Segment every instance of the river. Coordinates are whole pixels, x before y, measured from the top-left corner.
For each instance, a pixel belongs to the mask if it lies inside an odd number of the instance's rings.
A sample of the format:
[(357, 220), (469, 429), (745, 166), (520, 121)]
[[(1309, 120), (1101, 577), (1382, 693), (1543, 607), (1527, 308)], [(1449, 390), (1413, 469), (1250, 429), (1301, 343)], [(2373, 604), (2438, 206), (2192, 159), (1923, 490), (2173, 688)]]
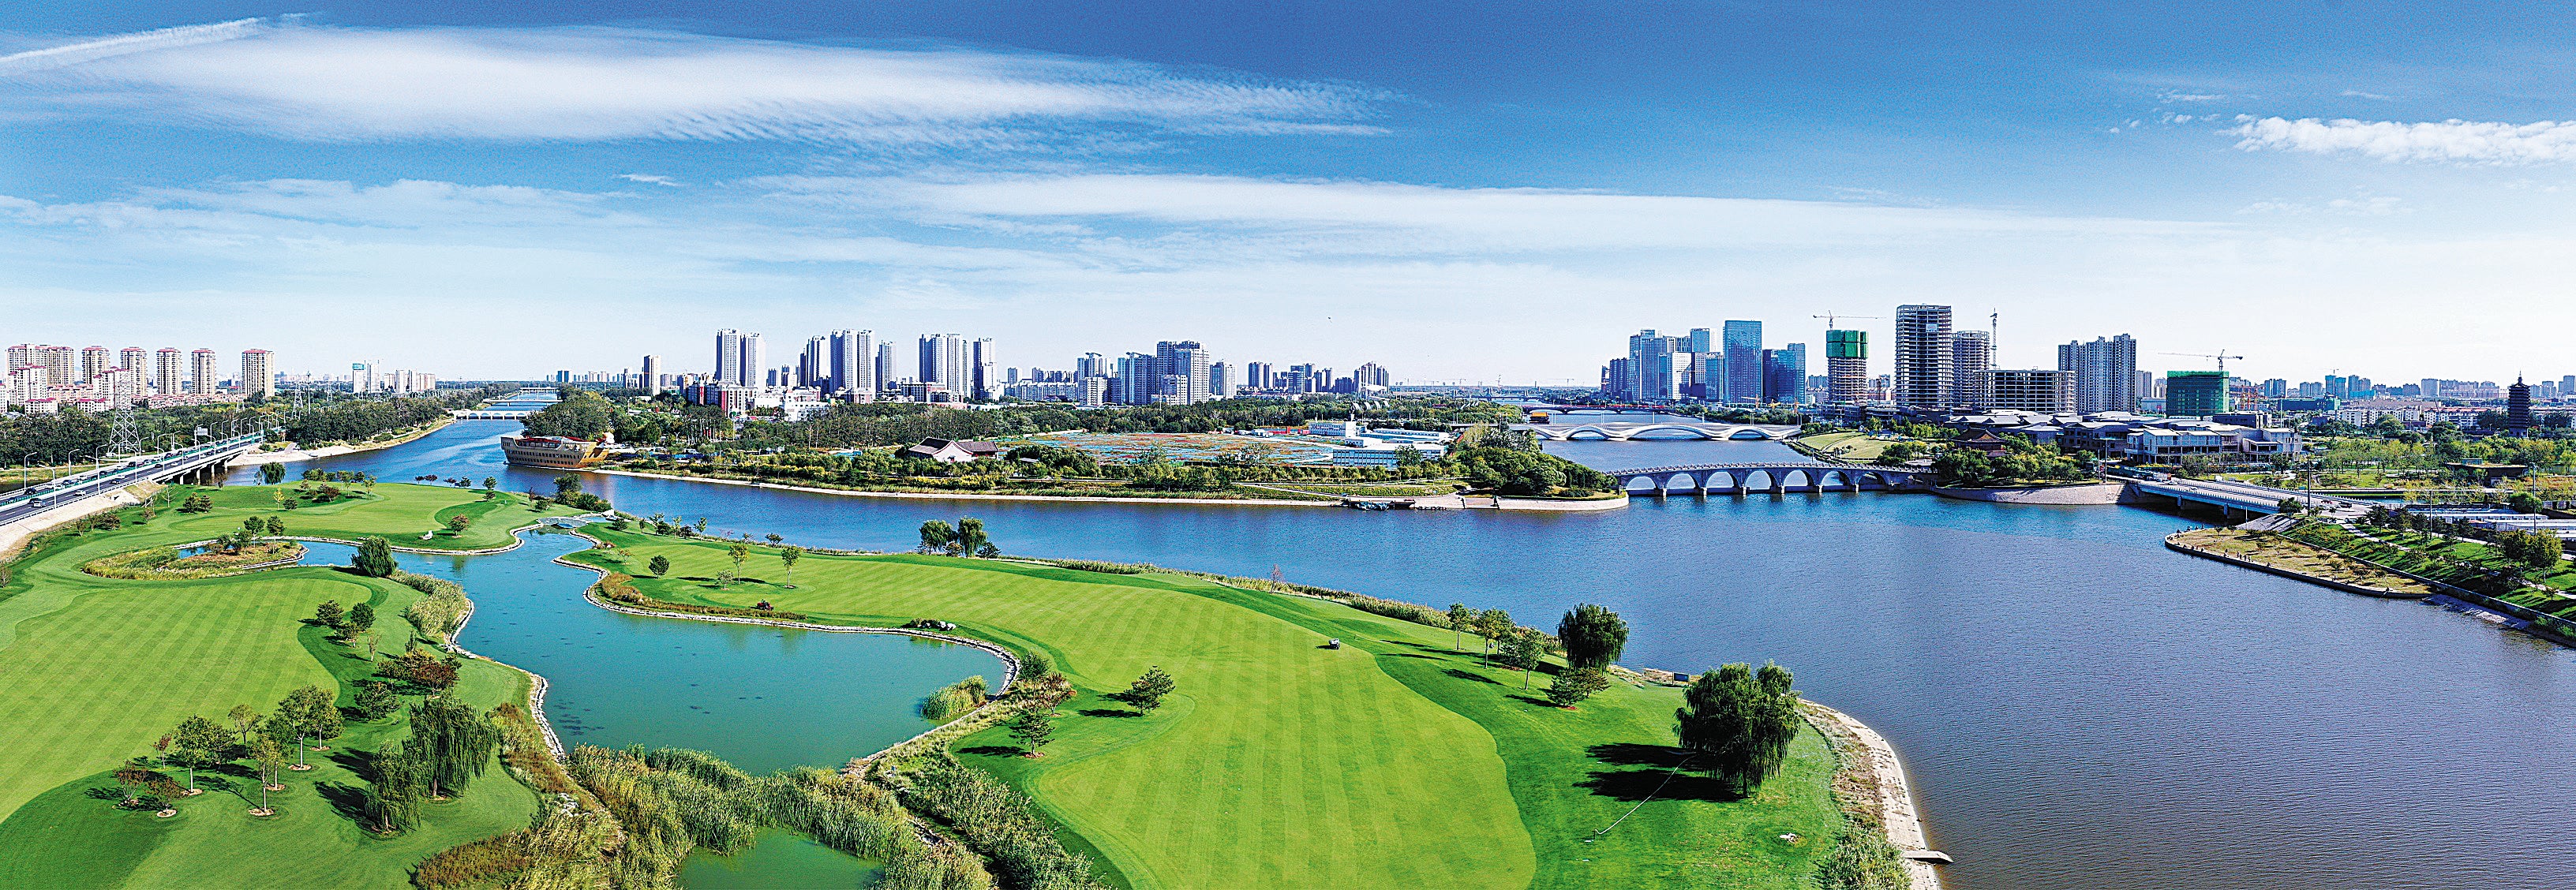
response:
[[(2127, 507), (2026, 507), (1874, 493), (1637, 500), (1629, 509), (1596, 513), (1369, 512), (1320, 508), (883, 499), (591, 474), (587, 486), (630, 512), (709, 520), (710, 534), (776, 533), (803, 544), (889, 550), (909, 548), (923, 519), (981, 516), (1004, 552), (1135, 561), (1305, 582), (1443, 606), (1454, 601), (1507, 608), (1524, 623), (1546, 626), (1576, 602), (1598, 602), (1624, 613), (1634, 630), (1624, 663), (1684, 670), (1773, 659), (1795, 671), (1803, 693), (1877, 727), (1904, 755), (1934, 843), (1959, 860), (1943, 870), (1950, 888), (2551, 888), (2576, 886), (2576, 827), (2549, 789), (2575, 785), (2576, 654), (2430, 606), (2354, 596), (2169, 552), (2159, 539), (2191, 521)], [(478, 420), (393, 448), (292, 466), (372, 471), (381, 478), (502, 475), (513, 490), (550, 489), (553, 472), (505, 468), (492, 439), (516, 423)], [(1644, 442), (1552, 444), (1556, 453), (1602, 467), (1767, 460), (1791, 455), (1774, 442)], [(465, 644), (508, 661), (481, 641), (480, 616)]]

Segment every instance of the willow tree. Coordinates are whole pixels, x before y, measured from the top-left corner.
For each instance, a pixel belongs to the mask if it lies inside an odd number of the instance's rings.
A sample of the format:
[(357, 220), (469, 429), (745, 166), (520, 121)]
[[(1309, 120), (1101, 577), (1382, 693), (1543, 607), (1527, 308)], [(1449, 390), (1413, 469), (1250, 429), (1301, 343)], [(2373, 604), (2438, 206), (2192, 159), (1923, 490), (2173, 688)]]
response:
[(1758, 674), (1741, 662), (1698, 675), (1685, 692), (1686, 706), (1676, 711), (1681, 741), (1708, 773), (1738, 797), (1748, 796), (1786, 761), (1789, 746), (1799, 731), (1798, 699), (1789, 670), (1768, 663)]
[(1629, 634), (1627, 625), (1617, 613), (1595, 604), (1580, 604), (1564, 615), (1559, 624), (1558, 636), (1563, 646), (1568, 664), (1571, 668), (1605, 670), (1619, 658)]
[(410, 743), (401, 745), (387, 744), (372, 758), (373, 778), (365, 803), (365, 819), (369, 828), (380, 833), (398, 833), (414, 827), (419, 822), (419, 802), (426, 781), (423, 765), (409, 750)]
[(439, 699), (429, 699), (416, 706), (411, 713), (413, 736), (404, 743), (404, 751), (421, 765), (432, 799), (443, 798), (483, 773), (502, 737), (499, 728), (470, 706)]

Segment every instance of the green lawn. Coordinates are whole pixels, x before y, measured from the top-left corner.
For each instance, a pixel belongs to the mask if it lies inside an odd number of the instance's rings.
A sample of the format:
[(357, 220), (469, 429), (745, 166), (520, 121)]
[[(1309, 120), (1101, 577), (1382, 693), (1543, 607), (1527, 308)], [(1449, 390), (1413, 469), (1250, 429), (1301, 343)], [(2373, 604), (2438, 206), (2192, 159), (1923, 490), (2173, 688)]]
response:
[[(1063, 708), (1056, 738), (1039, 760), (1017, 757), (998, 728), (961, 741), (960, 756), (1026, 788), (1115, 881), (1131, 887), (1283, 886), (1410, 887), (1628, 886), (1658, 884), (1799, 888), (1841, 822), (1829, 794), (1832, 756), (1813, 733), (1802, 737), (1786, 770), (1750, 801), (1719, 801), (1705, 778), (1670, 774), (1677, 689), (1616, 686), (1570, 713), (1519, 690), (1520, 676), (1448, 651), (1448, 632), (1363, 613), (1335, 603), (1247, 591), (1188, 576), (1100, 574), (1013, 563), (917, 556), (808, 557), (795, 572), (796, 589), (754, 582), (723, 589), (679, 576), (709, 577), (728, 566), (720, 544), (610, 533), (632, 566), (659, 554), (673, 558), (672, 578), (638, 580), (644, 593), (672, 601), (741, 607), (763, 599), (822, 621), (880, 626), (933, 617), (1022, 651), (1047, 651), (1086, 693)], [(1156, 664), (1178, 677), (1180, 690), (1150, 717), (1098, 698)], [(782, 581), (769, 548), (759, 548), (749, 574)], [(1650, 795), (1652, 799), (1611, 832), (1595, 836)], [(1320, 648), (1336, 636), (1346, 649)]]
[(1834, 460), (1849, 462), (1866, 463), (1876, 460), (1888, 445), (1901, 441), (1916, 441), (1900, 437), (1874, 436), (1868, 433), (1856, 431), (1845, 431), (1798, 437), (1794, 441)]
[[(369, 749), (407, 734), (400, 717), (351, 727), (311, 772), (290, 773), (272, 819), (247, 816), (258, 792), (244, 774), (208, 777), (225, 788), (181, 801), (174, 819), (122, 812), (85, 793), (128, 758), (150, 752), (152, 741), (192, 714), (219, 720), (236, 703), (266, 711), (300, 685), (342, 683), (342, 704), (350, 702), (347, 683), (370, 674), (370, 661), (324, 639), (322, 629), (300, 624), (322, 600), (375, 603), (381, 650), (399, 652), (407, 635), (401, 611), (417, 594), (405, 586), (322, 567), (291, 568), (232, 577), (183, 581), (126, 581), (86, 576), (77, 566), (101, 556), (152, 545), (205, 538), (238, 526), (243, 515), (284, 514), (292, 532), (338, 537), (417, 530), (443, 508), (480, 495), (424, 487), (382, 484), (362, 501), (278, 512), (266, 488), (210, 489), (218, 509), (193, 516), (163, 508), (149, 524), (59, 538), (13, 566), (14, 580), (0, 590), (0, 749), (10, 753), (0, 777), (0, 886), (403, 886), (410, 864), (442, 848), (525, 825), (536, 796), (496, 769), (455, 800), (429, 805), (426, 827), (391, 840), (370, 837), (341, 812), (365, 785), (346, 763), (324, 758)], [(525, 699), (526, 675), (503, 665), (469, 661), (455, 694), (481, 708)], [(469, 505), (491, 512), (496, 539), (510, 505)], [(461, 546), (484, 546), (471, 529)], [(172, 503), (195, 490), (170, 491)], [(520, 501), (515, 515), (534, 517)]]

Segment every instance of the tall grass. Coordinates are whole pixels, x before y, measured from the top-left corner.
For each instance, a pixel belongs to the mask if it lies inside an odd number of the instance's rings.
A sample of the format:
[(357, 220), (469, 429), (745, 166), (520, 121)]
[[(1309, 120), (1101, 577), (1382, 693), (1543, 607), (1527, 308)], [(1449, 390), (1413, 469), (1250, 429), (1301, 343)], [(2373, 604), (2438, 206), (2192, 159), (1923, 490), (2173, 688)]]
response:
[(913, 776), (905, 793), (908, 803), (954, 828), (972, 850), (986, 857), (1003, 887), (1013, 890), (1086, 890), (1103, 886), (1093, 878), (1088, 857), (1064, 849), (1048, 822), (1035, 813), (1033, 803), (1022, 793), (984, 772), (955, 763), (933, 761)]
[(455, 632), (472, 605), (461, 586), (447, 580), (405, 572), (395, 572), (391, 578), (424, 594), (406, 609), (404, 617), (434, 642), (446, 642)]
[(969, 677), (939, 690), (924, 700), (920, 707), (920, 713), (924, 718), (941, 723), (949, 722), (983, 704), (989, 696), (989, 686), (981, 675)]

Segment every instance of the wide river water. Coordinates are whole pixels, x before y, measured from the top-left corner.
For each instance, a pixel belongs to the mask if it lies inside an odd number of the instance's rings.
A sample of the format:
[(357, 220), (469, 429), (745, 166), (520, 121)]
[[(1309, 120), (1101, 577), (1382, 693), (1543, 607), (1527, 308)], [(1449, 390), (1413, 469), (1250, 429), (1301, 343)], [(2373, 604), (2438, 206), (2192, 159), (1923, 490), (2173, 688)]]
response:
[[(1695, 671), (1727, 662), (1773, 660), (1795, 671), (1802, 692), (1877, 727), (1903, 753), (1934, 844), (1958, 858), (1943, 873), (1951, 888), (2560, 888), (2576, 886), (2576, 825), (2555, 790), (2576, 787), (2576, 654), (2426, 605), (2358, 597), (2169, 552), (2159, 539), (2193, 522), (2139, 508), (2008, 506), (1879, 493), (1669, 499), (1601, 513), (1369, 512), (1323, 508), (892, 499), (590, 474), (588, 487), (629, 512), (708, 520), (710, 534), (775, 533), (812, 545), (901, 551), (924, 519), (980, 516), (1004, 552), (1136, 561), (1317, 584), (1426, 603), (1501, 607), (1540, 627), (1579, 601), (1620, 610), (1634, 629), (1625, 664)], [(556, 592), (565, 606), (493, 628), (479, 615), (463, 637), (467, 647), (557, 678), (549, 713), (601, 739), (732, 749), (720, 736), (810, 736), (781, 697), (826, 697), (873, 676), (871, 648), (693, 623), (660, 621), (672, 652), (774, 667), (781, 681), (755, 690), (687, 688), (687, 662), (652, 671), (601, 670), (577, 692), (556, 666), (639, 655), (580, 648), (603, 614), (577, 599), (583, 575)], [(366, 470), (389, 482), (423, 474), (504, 477), (512, 490), (550, 489), (552, 472), (506, 468), (493, 439), (516, 423), (475, 420), (395, 448), (292, 466)], [(1552, 444), (1558, 454), (1601, 467), (1794, 458), (1777, 443), (1638, 441)], [(710, 715), (700, 735), (671, 711), (687, 706), (778, 710)], [(811, 760), (783, 741), (775, 757), (734, 755), (753, 768)], [(829, 763), (850, 756), (854, 730), (834, 727)], [(883, 663), (918, 664), (908, 651)]]

